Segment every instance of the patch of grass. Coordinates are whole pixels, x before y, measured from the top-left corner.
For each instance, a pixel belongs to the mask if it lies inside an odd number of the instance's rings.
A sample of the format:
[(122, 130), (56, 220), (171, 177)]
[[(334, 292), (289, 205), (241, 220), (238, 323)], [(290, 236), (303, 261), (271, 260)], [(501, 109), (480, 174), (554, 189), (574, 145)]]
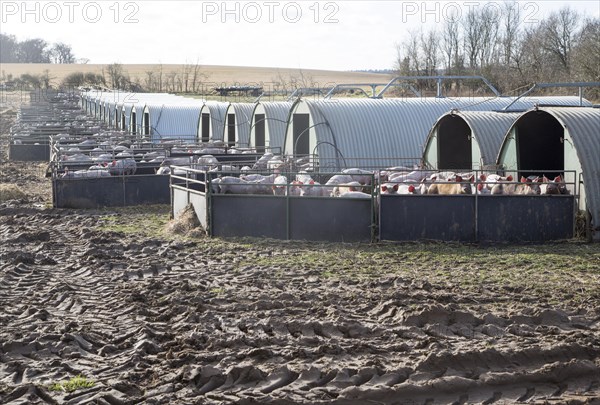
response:
[(260, 253), (268, 247), (259, 242), (254, 245), (254, 255), (245, 255), (237, 265), (241, 267), (251, 266), (269, 268), (283, 268), (293, 273), (294, 269), (313, 270), (324, 279), (361, 280), (383, 277), (401, 277), (420, 282), (426, 282), (448, 291), (457, 290), (480, 295), (487, 291), (495, 295), (516, 294), (540, 297), (547, 301), (563, 302), (567, 300), (574, 304), (579, 304), (600, 299), (600, 245), (571, 242), (559, 244), (512, 246), (505, 245), (480, 247), (471, 245), (432, 243), (359, 245), (303, 243), (281, 245), (271, 256)]
[(99, 230), (110, 232), (115, 232), (127, 234), (133, 234), (144, 237), (166, 237), (164, 229), (170, 218), (170, 207), (167, 205), (155, 205), (151, 206), (122, 207), (102, 210), (104, 214), (100, 216), (100, 223)]
[(74, 377), (67, 381), (64, 381), (52, 384), (49, 386), (49, 390), (54, 391), (58, 391), (73, 392), (80, 389), (90, 388), (94, 386), (95, 382), (81, 375), (79, 375)]

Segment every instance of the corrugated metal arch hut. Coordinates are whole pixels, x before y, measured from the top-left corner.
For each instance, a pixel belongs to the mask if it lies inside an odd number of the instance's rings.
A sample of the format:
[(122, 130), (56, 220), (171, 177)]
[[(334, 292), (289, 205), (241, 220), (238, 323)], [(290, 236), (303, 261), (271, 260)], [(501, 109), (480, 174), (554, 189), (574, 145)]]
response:
[(252, 112), (255, 107), (255, 103), (230, 103), (225, 113), (225, 121), (223, 139), (230, 146), (234, 146), (247, 147), (249, 143), (249, 135), (251, 123)]
[(252, 124), (250, 129), (249, 142), (249, 146), (256, 149), (257, 151), (262, 152), (267, 148), (283, 150), (288, 117), (293, 104), (290, 102), (258, 102), (255, 106), (251, 120)]
[[(371, 168), (412, 164), (420, 162), (428, 133), (440, 116), (454, 109), (470, 111), (489, 111), (500, 110), (514, 102), (514, 98), (501, 97), (492, 99), (484, 98), (416, 98), (394, 99), (335, 99), (314, 101), (299, 99), (293, 105), (289, 114), (284, 145), (284, 155), (313, 155), (318, 158), (319, 167), (339, 170), (349, 167)], [(541, 97), (537, 98), (522, 98), (510, 107), (516, 111), (523, 111), (538, 103), (572, 105), (579, 105), (580, 99), (576, 97)]]
[(132, 110), (134, 109), (135, 105), (131, 103), (125, 102), (123, 102), (121, 110), (121, 126), (122, 124), (121, 130), (124, 131), (131, 133), (131, 122)]
[[(574, 191), (580, 194), (579, 209), (588, 211), (592, 214), (593, 225), (596, 229), (594, 239), (600, 242), (600, 109), (581, 107), (543, 107), (531, 110), (521, 115), (508, 131), (501, 147), (497, 162), (507, 171), (519, 170), (524, 175), (540, 175), (553, 176), (564, 173), (566, 182), (577, 182), (579, 189)], [(564, 171), (575, 171), (576, 179), (570, 178), (569, 173)]]
[(200, 118), (198, 124), (198, 141), (203, 142), (222, 141), (224, 136), (225, 114), (229, 106), (228, 102), (222, 102), (208, 101), (203, 106), (200, 113)]
[(423, 153), (423, 162), (428, 167), (443, 170), (478, 170), (491, 168), (496, 165), (497, 156), (506, 133), (521, 113), (510, 113), (483, 111), (453, 111), (440, 117), (428, 135)]
[(186, 100), (182, 101), (174, 101), (163, 103), (149, 103), (145, 105), (143, 112), (144, 117), (142, 123), (143, 130), (145, 135), (150, 135), (152, 142), (157, 142), (167, 139), (180, 139), (193, 142), (198, 138), (199, 119), (203, 104), (202, 102), (195, 102), (192, 100)]

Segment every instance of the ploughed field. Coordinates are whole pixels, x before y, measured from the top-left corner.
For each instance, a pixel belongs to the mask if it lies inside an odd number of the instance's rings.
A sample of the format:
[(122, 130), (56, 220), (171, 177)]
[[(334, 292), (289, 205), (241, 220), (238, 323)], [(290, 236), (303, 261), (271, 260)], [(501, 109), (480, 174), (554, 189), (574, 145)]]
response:
[(542, 245), (471, 245), (427, 243), (357, 245), (275, 241), (207, 239), (196, 227), (191, 213), (169, 222), (169, 206), (98, 210), (52, 210), (49, 179), (44, 178), (44, 165), (6, 162), (6, 135), (15, 111), (11, 105), (2, 105), (2, 146), (0, 220), (0, 403), (43, 403), (304, 404), (529, 403), (600, 403), (600, 246), (571, 241)]

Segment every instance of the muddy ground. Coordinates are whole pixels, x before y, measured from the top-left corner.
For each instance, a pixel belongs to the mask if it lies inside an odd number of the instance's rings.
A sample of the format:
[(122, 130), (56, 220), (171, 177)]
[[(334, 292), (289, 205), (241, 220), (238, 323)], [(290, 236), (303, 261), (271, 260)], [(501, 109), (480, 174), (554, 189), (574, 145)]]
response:
[[(169, 222), (169, 206), (126, 209), (64, 210), (51, 209), (51, 188), (43, 164), (9, 162), (6, 158), (6, 136), (17, 106), (6, 102), (0, 106), (2, 142), (1, 184), (16, 184), (23, 194), (20, 198), (0, 198), (0, 403), (131, 404), (321, 404), (600, 403), (600, 246), (571, 241), (555, 244), (519, 246), (484, 246), (428, 243), (359, 245), (210, 239), (194, 228), (192, 215)], [(75, 376), (88, 383), (76, 385)]]

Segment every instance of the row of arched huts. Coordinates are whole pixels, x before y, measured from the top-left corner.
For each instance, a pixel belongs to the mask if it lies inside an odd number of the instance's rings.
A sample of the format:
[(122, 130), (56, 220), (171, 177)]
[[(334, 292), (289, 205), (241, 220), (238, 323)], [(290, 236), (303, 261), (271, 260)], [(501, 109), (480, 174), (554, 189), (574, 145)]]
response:
[(156, 142), (176, 138), (196, 142), (226, 142), (229, 146), (253, 148), (258, 150), (279, 149), (285, 155), (317, 155), (322, 164), (336, 168), (347, 166), (381, 167), (397, 163), (399, 158), (421, 157), (425, 143), (431, 128), (441, 116), (451, 111), (470, 112), (502, 111), (494, 121), (494, 127), (504, 123), (503, 129), (519, 114), (537, 105), (556, 106), (592, 106), (589, 102), (576, 97), (532, 97), (517, 99), (511, 97), (481, 98), (332, 99), (326, 100), (298, 99), (295, 103), (281, 102), (231, 103), (193, 99), (169, 94), (104, 92), (87, 92), (82, 95), (82, 107), (90, 114), (117, 129), (148, 137)]
[(335, 172), (349, 167), (378, 168), (401, 165), (408, 162), (418, 162), (428, 167), (443, 170), (473, 170), (496, 169), (536, 173), (542, 172), (548, 176), (569, 171), (576, 173), (576, 191), (580, 196), (580, 209), (589, 210), (594, 219), (600, 217), (600, 110), (579, 97), (469, 98), (341, 99), (317, 100), (298, 99), (294, 102), (229, 103), (191, 99), (167, 94), (133, 94), (109, 92), (88, 92), (82, 94), (82, 107), (90, 114), (119, 129), (149, 137), (156, 142), (167, 139), (180, 138), (197, 142), (221, 141), (236, 147), (248, 147), (260, 151), (272, 149), (288, 156), (310, 155), (321, 167)]

